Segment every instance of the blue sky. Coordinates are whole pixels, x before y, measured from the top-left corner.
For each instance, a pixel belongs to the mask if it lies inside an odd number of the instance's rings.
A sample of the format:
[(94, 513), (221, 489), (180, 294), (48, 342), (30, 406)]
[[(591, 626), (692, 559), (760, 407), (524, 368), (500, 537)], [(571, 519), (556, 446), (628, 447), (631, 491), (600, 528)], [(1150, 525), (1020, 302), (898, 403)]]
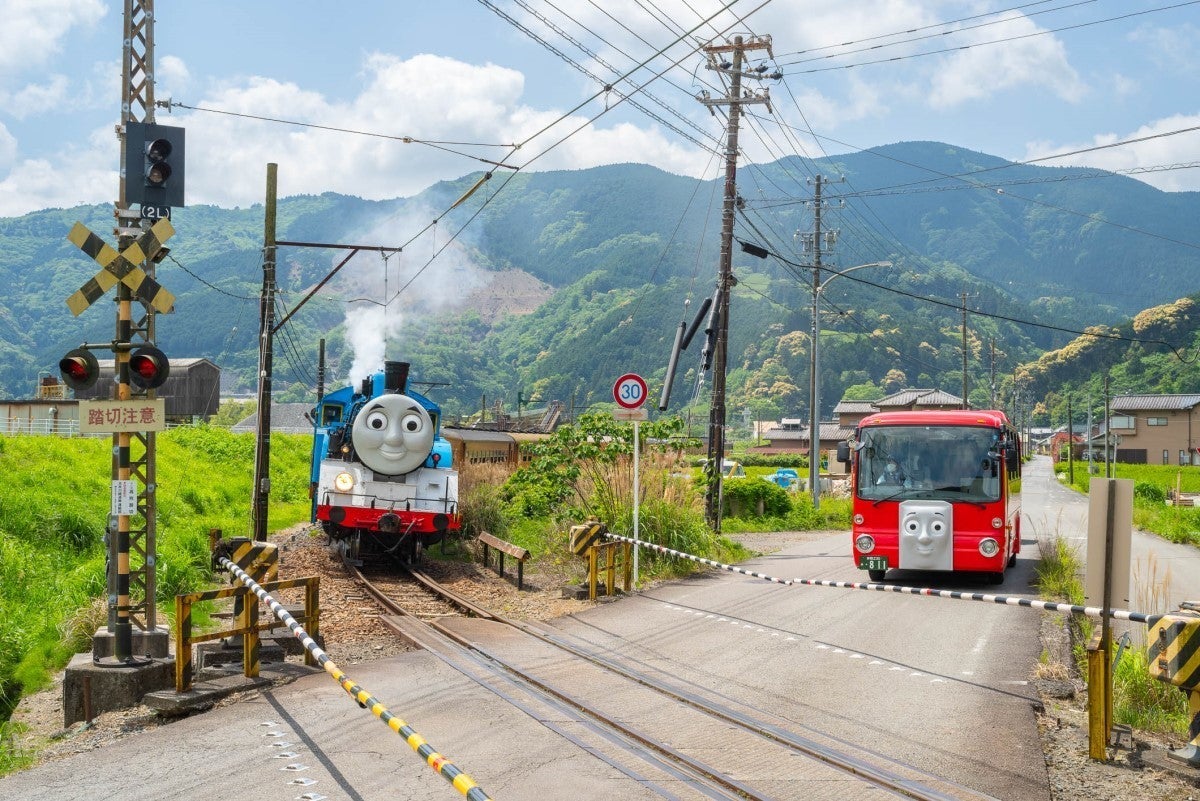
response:
[[(781, 81), (768, 81), (773, 111), (757, 105), (741, 140), (744, 161), (768, 162), (791, 152), (820, 157), (906, 140), (937, 140), (1019, 161), (1136, 139), (1143, 141), (1039, 163), (1082, 164), (1123, 171), (1167, 191), (1200, 189), (1200, 148), (1200, 116), (1200, 3), (1175, 0), (751, 0), (723, 4), (708, 0), (446, 0), (440, 3), (363, 0), (338, 4), (295, 0), (157, 2), (155, 98), (183, 105), (156, 111), (157, 121), (187, 130), (187, 204), (247, 206), (263, 200), (267, 162), (278, 163), (280, 196), (331, 191), (376, 199), (413, 195), (433, 183), (488, 168), (488, 158), (530, 170), (573, 169), (617, 162), (648, 162), (674, 173), (710, 178), (719, 176), (724, 123), (695, 99), (703, 89), (720, 95), (718, 75), (706, 68), (699, 46), (735, 35), (771, 35), (774, 61), (752, 60), (784, 73)], [(5, 25), (0, 30), (0, 216), (16, 216), (38, 209), (114, 201), (118, 185), (122, 3), (112, 0), (1, 0)]]

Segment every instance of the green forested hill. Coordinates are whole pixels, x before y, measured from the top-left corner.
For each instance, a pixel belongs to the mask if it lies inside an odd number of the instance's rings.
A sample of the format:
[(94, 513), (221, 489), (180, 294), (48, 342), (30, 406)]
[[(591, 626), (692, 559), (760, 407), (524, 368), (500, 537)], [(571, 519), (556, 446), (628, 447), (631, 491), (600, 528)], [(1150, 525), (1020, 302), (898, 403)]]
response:
[[(1196, 193), (1163, 193), (1133, 179), (1082, 169), (1008, 165), (999, 159), (940, 143), (914, 141), (817, 161), (795, 158), (739, 168), (736, 237), (765, 247), (784, 258), (753, 259), (735, 246), (729, 356), (731, 411), (752, 403), (790, 417), (807, 413), (811, 275), (798, 233), (813, 230), (811, 178), (846, 178), (826, 185), (823, 230), (838, 237), (823, 263), (836, 269), (887, 259), (894, 267), (859, 271), (827, 286), (822, 307), (821, 376), (824, 415), (848, 387), (875, 392), (903, 386), (937, 386), (957, 392), (962, 384), (962, 310), (967, 305), (968, 377), (973, 402), (987, 402), (993, 374), (1002, 385), (1022, 366), (1065, 344), (1088, 325), (1127, 325), (1138, 312), (1200, 291), (1192, 238), (1200, 203)], [(417, 197), (378, 202), (331, 194), (280, 199), (277, 237), (284, 241), (396, 247), (396, 253), (359, 252), (279, 333), (275, 358), (277, 398), (309, 401), (315, 386), (317, 341), (326, 338), (332, 384), (346, 380), (353, 357), (352, 342), (387, 343), (389, 357), (412, 361), (414, 380), (443, 384), (429, 391), (453, 414), (471, 413), (485, 400), (515, 410), (519, 391), (527, 404), (558, 400), (581, 406), (608, 400), (613, 378), (629, 370), (646, 375), (657, 398), (676, 327), (715, 290), (723, 181), (698, 182), (643, 165), (628, 164), (573, 171), (510, 174), (498, 172), (458, 208), (445, 212), (480, 176), (434, 185)], [(264, 210), (195, 207), (176, 210), (170, 255), (158, 268), (159, 281), (178, 296), (175, 313), (158, 317), (157, 342), (170, 356), (207, 357), (222, 367), (227, 391), (251, 391), (255, 382)], [(99, 206), (43, 211), (0, 221), (0, 276), (8, 290), (0, 297), (0, 392), (11, 398), (30, 395), (39, 372), (51, 372), (69, 346), (113, 338), (112, 293), (74, 319), (64, 302), (97, 268), (65, 238), (76, 219), (113, 242), (111, 208)], [(277, 251), (281, 313), (292, 308), (346, 256), (346, 250), (285, 246)], [(495, 277), (504, 270), (521, 270), (549, 285), (548, 300), (529, 315), (499, 317), (482, 314), (505, 288)], [(702, 335), (681, 359), (671, 410), (678, 411), (696, 388)], [(1157, 344), (1137, 356), (1168, 359)], [(1191, 330), (1169, 335), (1186, 345)]]

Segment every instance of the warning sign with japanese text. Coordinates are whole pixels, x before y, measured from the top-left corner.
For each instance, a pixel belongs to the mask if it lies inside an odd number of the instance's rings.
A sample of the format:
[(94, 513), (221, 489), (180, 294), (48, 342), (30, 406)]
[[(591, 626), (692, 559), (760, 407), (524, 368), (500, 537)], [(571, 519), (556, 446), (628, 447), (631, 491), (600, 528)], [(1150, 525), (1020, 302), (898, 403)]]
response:
[(165, 400), (161, 398), (119, 401), (79, 401), (79, 430), (81, 434), (96, 433), (141, 432), (160, 431), (165, 430)]

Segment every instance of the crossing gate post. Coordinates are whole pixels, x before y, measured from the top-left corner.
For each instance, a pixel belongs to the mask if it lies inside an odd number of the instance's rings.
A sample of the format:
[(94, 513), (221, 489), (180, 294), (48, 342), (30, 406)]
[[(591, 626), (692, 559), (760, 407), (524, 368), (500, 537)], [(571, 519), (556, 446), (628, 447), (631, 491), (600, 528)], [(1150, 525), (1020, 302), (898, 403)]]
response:
[(1179, 611), (1162, 618), (1150, 628), (1148, 650), (1149, 670), (1157, 679), (1175, 685), (1188, 694), (1190, 720), (1188, 745), (1168, 752), (1168, 757), (1200, 769), (1200, 604), (1185, 602)]
[[(218, 531), (213, 552), (214, 561), (222, 556), (229, 559), (259, 584), (276, 581), (278, 577), (278, 550), (275, 544), (242, 537), (220, 540)], [(259, 609), (257, 596), (247, 592), (238, 595), (235, 599), (234, 617), (242, 633), (243, 662), (244, 676), (254, 677), (259, 675), (261, 640), (257, 625)]]

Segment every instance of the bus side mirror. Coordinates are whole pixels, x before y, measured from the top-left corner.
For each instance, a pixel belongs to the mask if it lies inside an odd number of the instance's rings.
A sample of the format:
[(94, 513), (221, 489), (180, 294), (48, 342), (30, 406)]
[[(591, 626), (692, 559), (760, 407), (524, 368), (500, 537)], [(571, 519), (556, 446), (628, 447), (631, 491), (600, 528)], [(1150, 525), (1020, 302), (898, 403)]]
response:
[(836, 458), (840, 463), (849, 464), (851, 460), (849, 443), (845, 441), (838, 442)]

